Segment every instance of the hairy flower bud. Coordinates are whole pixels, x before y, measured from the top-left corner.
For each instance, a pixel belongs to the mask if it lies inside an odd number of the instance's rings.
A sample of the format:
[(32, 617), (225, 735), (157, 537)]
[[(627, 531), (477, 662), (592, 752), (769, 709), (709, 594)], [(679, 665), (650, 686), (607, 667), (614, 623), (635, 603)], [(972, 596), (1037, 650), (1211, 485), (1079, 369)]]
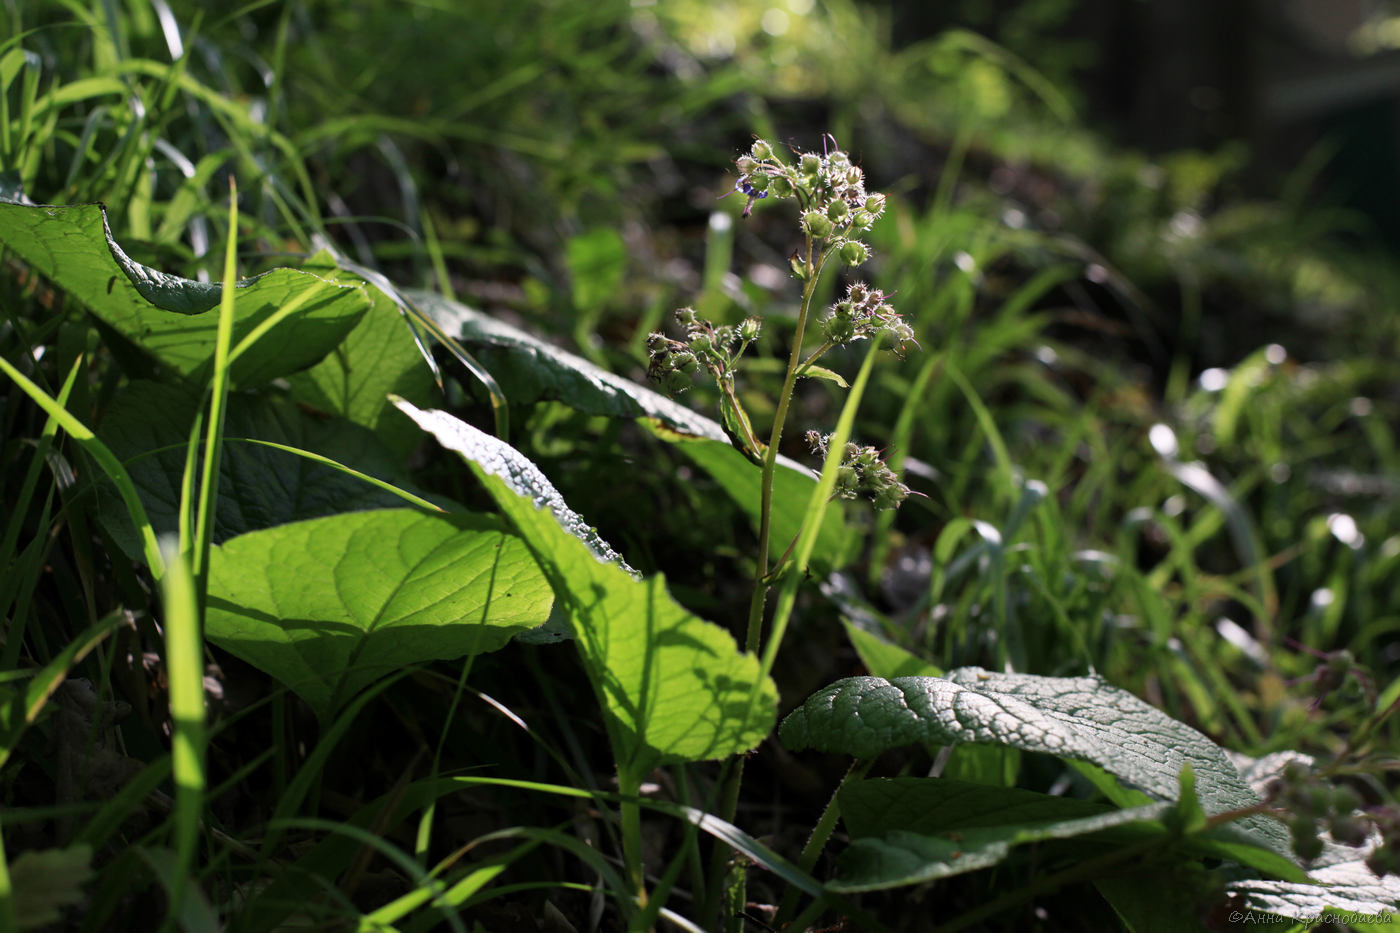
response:
[(687, 390), (691, 384), (689, 377), (682, 373), (677, 371), (672, 371), (666, 375), (664, 385), (668, 394), (679, 394)]
[(874, 509), (882, 511), (889, 510), (897, 508), (909, 494), (909, 489), (901, 483), (894, 483), (879, 490), (873, 498)]
[(838, 312), (825, 319), (822, 323), (824, 337), (832, 343), (844, 345), (855, 337), (855, 323), (849, 315), (843, 315)]
[(869, 256), (869, 250), (864, 244), (858, 241), (851, 240), (844, 243), (841, 248), (840, 253), (842, 259), (848, 266), (857, 266), (865, 262)]
[(736, 167), (741, 174), (746, 175), (752, 175), (757, 169), (759, 164), (753, 157), (745, 155), (739, 158), (736, 162)]
[(751, 154), (753, 158), (761, 161), (770, 159), (773, 155), (773, 151), (768, 143), (761, 139), (756, 139), (751, 149)]
[(803, 229), (812, 236), (818, 238), (824, 238), (832, 232), (832, 221), (824, 214), (819, 211), (813, 210), (805, 213), (802, 218)]
[(780, 175), (772, 177), (769, 182), (768, 189), (771, 194), (778, 198), (785, 198), (793, 196), (795, 190), (790, 180), (786, 176)]
[(799, 165), (802, 173), (808, 175), (815, 175), (819, 173), (821, 169), (821, 158), (814, 153), (806, 153), (801, 156)]
[(827, 208), (826, 214), (829, 219), (835, 223), (839, 223), (849, 215), (849, 208), (845, 201), (839, 200), (833, 200)]
[(864, 206), (864, 210), (869, 213), (872, 217), (878, 216), (883, 212), (885, 205), (885, 197), (881, 194), (872, 194), (865, 199)]
[(761, 331), (761, 323), (757, 318), (749, 317), (740, 322), (737, 332), (740, 340), (746, 343), (755, 340)]

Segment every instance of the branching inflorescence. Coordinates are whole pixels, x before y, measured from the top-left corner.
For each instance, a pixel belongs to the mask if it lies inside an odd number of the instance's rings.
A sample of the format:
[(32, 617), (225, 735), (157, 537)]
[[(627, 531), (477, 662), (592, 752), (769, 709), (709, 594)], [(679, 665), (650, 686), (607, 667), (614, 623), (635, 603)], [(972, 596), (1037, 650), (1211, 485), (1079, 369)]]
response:
[[(816, 281), (832, 258), (851, 268), (869, 260), (872, 250), (860, 238), (886, 210), (886, 196), (866, 191), (863, 170), (838, 148), (825, 154), (803, 153), (791, 165), (778, 157), (769, 143), (759, 139), (736, 163), (739, 174), (734, 190), (748, 198), (743, 215), (748, 216), (755, 202), (770, 197), (797, 200), (805, 247), (793, 252), (790, 262), (794, 277), (805, 284), (791, 359), (771, 443), (777, 443), (795, 379), (809, 373), (817, 360), (833, 347), (879, 337), (901, 358), (910, 344), (917, 346), (912, 330), (880, 290), (860, 281), (848, 285), (842, 298), (831, 305), (819, 322), (823, 342), (804, 357), (800, 349)], [(750, 316), (736, 326), (714, 324), (699, 317), (693, 309), (683, 307), (675, 315), (684, 335), (678, 340), (659, 333), (650, 334), (648, 375), (673, 395), (684, 391), (702, 368), (713, 376), (721, 393), (722, 422), (734, 445), (756, 463), (763, 464), (768, 447), (757, 439), (734, 389), (739, 359), (761, 331), (761, 321)], [(879, 509), (895, 508), (910, 492), (873, 448), (849, 444), (842, 465), (836, 495), (845, 499), (864, 492)], [(825, 454), (825, 443), (810, 442), (817, 432), (809, 432), (809, 445), (815, 453)]]

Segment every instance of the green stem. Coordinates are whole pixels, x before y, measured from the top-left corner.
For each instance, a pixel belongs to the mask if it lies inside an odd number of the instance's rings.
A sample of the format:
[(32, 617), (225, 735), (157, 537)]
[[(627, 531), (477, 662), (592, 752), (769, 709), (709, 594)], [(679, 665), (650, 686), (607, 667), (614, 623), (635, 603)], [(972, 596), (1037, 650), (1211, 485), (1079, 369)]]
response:
[[(854, 761), (845, 776), (833, 791), (799, 858), (798, 865), (803, 872), (810, 874), (831, 835), (840, 816), (838, 794), (849, 781), (862, 779), (873, 763), (874, 758)], [(802, 892), (798, 888), (790, 886), (785, 894), (772, 926), (780, 929), (796, 907)]]
[[(823, 252), (813, 263), (813, 242), (807, 238), (805, 264), (807, 273), (786, 372), (767, 448), (763, 453), (760, 500), (760, 522), (756, 567), (745, 641), (745, 651), (757, 654), (760, 648), (768, 581), (771, 528), (772, 493), (778, 451), (795, 384), (802, 361), (802, 343), (817, 283), (830, 251)], [(732, 761), (721, 783), (719, 816), (727, 822), (734, 822), (744, 773), (744, 758), (740, 756)], [(727, 858), (727, 847), (716, 844), (711, 860), (709, 886), (702, 916), (713, 918), (718, 914)]]
[(768, 584), (771, 525), (772, 495), (777, 456), (796, 381), (802, 365), (802, 344), (815, 290), (829, 252), (822, 254), (814, 265), (812, 258), (812, 242), (808, 238), (806, 264), (808, 276), (805, 282), (786, 373), (780, 394), (768, 445), (762, 463), (758, 552), (754, 586), (751, 598), (745, 645), (745, 650), (754, 653), (759, 652)]
[(641, 814), (639, 800), (641, 776), (635, 773), (633, 767), (619, 768), (619, 788), (621, 799), (619, 804), (624, 860), (628, 879), (633, 887), (638, 906), (645, 909), (647, 901), (642, 853)]
[(828, 339), (821, 345), (814, 350), (798, 367), (797, 374), (799, 378), (804, 375), (817, 360), (835, 345), (832, 341)]

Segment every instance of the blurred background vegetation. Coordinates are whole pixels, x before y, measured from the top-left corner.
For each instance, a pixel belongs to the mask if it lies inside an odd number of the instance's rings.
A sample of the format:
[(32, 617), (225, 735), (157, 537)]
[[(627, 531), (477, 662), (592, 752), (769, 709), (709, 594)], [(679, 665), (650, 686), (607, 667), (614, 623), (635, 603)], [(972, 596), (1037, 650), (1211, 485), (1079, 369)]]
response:
[[(742, 221), (730, 164), (756, 134), (801, 149), (822, 148), (829, 132), (892, 197), (891, 217), (877, 228), (872, 275), (913, 323), (926, 353), (884, 365), (863, 419), (865, 440), (890, 445), (924, 497), (877, 523), (857, 574), (903, 640), (940, 639), (945, 663), (977, 661), (986, 647), (961, 627), (983, 605), (1050, 618), (1038, 670), (1091, 663), (1149, 693), (1169, 691), (1183, 643), (1255, 690), (1252, 662), (1294, 640), (1320, 651), (1349, 646), (1387, 672), (1400, 663), (1394, 570), (1400, 566), (1400, 487), (1396, 216), (1400, 5), (1329, 0), (1259, 3), (966, 0), (943, 4), (834, 0), (342, 4), (302, 0), (221, 9), (179, 2), (11, 3), (5, 75), (11, 103), (32, 84), (51, 134), (5, 141), (7, 178), (40, 202), (106, 201), (118, 236), (144, 261), (207, 277), (230, 173), (239, 177), (248, 268), (281, 263), (326, 241), (402, 284), (434, 287), (552, 338), (615, 370), (641, 379), (645, 335), (689, 303), (716, 319), (791, 315), (797, 296), (785, 271), (793, 220), (765, 203)], [(609, 431), (548, 403), (520, 413), (525, 445), (641, 567), (665, 569), (700, 610), (715, 613), (740, 591), (751, 534), (734, 515), (691, 521), (721, 497), (683, 464), (636, 469), (674, 456), (661, 445)], [(940, 533), (959, 515), (1014, 528), (1042, 564), (965, 575), (950, 628), (920, 592)], [(1206, 674), (1195, 675), (1188, 717), (1224, 729)], [(1053, 519), (1021, 524), (1021, 488), (1044, 481)], [(1160, 672), (1108, 638), (1123, 624), (1164, 657)], [(834, 398), (820, 385), (804, 390), (804, 421), (829, 422)], [(1275, 674), (1303, 677), (1316, 661), (1290, 648)], [(1159, 608), (1134, 612), (1122, 586), (1154, 591)], [(639, 475), (627, 490), (598, 480), (621, 467)], [(451, 397), (470, 407), (471, 379)], [(637, 523), (638, 498), (656, 518)], [(762, 421), (764, 391), (748, 402)]]
[[(937, 4), (890, 0), (540, 0), (350, 4), (315, 0), (210, 5), (166, 0), (7, 2), (0, 6), (0, 80), (13, 113), (28, 93), (35, 120), (0, 139), (5, 179), (42, 204), (105, 200), (118, 238), (137, 259), (193, 276), (214, 275), (229, 174), (239, 179), (245, 271), (285, 263), (325, 242), (404, 285), (434, 287), (641, 380), (646, 336), (686, 304), (719, 321), (766, 315), (764, 354), (778, 355), (798, 294), (786, 272), (795, 218), (765, 202), (743, 220), (731, 163), (757, 135), (799, 150), (821, 150), (828, 132), (892, 199), (866, 270), (913, 324), (924, 352), (882, 362), (861, 418), (862, 441), (888, 447), (918, 492), (894, 518), (851, 513), (871, 534), (848, 569), (804, 608), (798, 661), (777, 671), (786, 705), (859, 665), (831, 618), (852, 617), (945, 666), (989, 661), (995, 632), (1022, 625), (1032, 672), (1100, 671), (1235, 749), (1337, 751), (1373, 689), (1400, 673), (1400, 264), (1400, 3), (1362, 0), (953, 0)], [(515, 442), (547, 469), (569, 501), (642, 570), (664, 570), (680, 597), (711, 619), (742, 617), (753, 532), (722, 493), (654, 438), (547, 403), (514, 412)], [(1309, 690), (1320, 652), (1350, 648), (1366, 672), (1316, 710)], [(829, 426), (840, 400), (819, 383), (804, 387), (795, 430)], [(470, 378), (447, 373), (450, 402), (490, 423)], [(750, 386), (749, 411), (765, 421), (773, 386)], [(7, 298), (37, 300), (7, 276)], [(700, 388), (686, 402), (709, 410)]]

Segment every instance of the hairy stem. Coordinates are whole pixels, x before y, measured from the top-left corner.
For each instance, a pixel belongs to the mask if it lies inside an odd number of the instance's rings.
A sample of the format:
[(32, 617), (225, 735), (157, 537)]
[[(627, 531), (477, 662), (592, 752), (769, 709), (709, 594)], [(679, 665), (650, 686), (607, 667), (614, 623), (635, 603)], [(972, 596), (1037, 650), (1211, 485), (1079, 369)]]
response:
[[(787, 367), (767, 448), (763, 453), (760, 500), (760, 522), (757, 559), (744, 650), (756, 654), (760, 651), (764, 612), (768, 587), (773, 482), (779, 448), (796, 380), (802, 363), (802, 343), (817, 283), (830, 250), (823, 252), (813, 262), (813, 243), (810, 237), (806, 241), (805, 262), (807, 273)], [(735, 816), (743, 778), (744, 758), (740, 756), (731, 762), (721, 784), (719, 816), (731, 823)], [(718, 913), (727, 851), (725, 846), (716, 844), (710, 867), (710, 881), (703, 916), (713, 917)]]
[(808, 237), (805, 262), (808, 274), (804, 287), (787, 368), (762, 466), (760, 500), (760, 521), (756, 572), (750, 605), (745, 645), (745, 650), (756, 653), (760, 650), (764, 611), (768, 586), (772, 501), (772, 495), (777, 456), (796, 381), (803, 365), (802, 345), (813, 297), (829, 251), (812, 263), (812, 241)]

